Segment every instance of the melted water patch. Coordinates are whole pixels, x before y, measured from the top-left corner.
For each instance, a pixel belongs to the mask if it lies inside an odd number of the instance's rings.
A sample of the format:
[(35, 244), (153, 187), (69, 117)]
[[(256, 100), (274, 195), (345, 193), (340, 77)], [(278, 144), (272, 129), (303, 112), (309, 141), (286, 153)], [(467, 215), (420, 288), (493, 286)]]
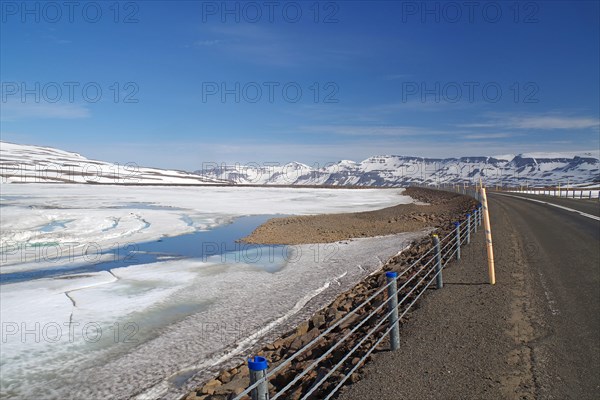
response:
[[(96, 260), (103, 256), (109, 255), (109, 260), (73, 265), (73, 264), (34, 270), (2, 274), (0, 276), (0, 284), (5, 284), (66, 275), (102, 271), (142, 264), (148, 264), (174, 258), (197, 259), (214, 262), (251, 265), (269, 272), (276, 272), (282, 267), (287, 256), (286, 246), (278, 245), (259, 245), (242, 243), (238, 240), (248, 235), (261, 224), (274, 217), (273, 215), (259, 215), (253, 216), (239, 217), (229, 224), (217, 227), (207, 231), (196, 231), (192, 233), (170, 237), (164, 237), (156, 241), (139, 243), (127, 243), (116, 248), (102, 253), (98, 256), (90, 255), (90, 260)], [(44, 243), (43, 246), (62, 246), (58, 243)], [(54, 221), (60, 225), (71, 221)]]
[(68, 219), (70, 220), (54, 220), (43, 226), (39, 228), (39, 231), (47, 233), (50, 232), (54, 232), (60, 229), (65, 229), (67, 228), (67, 224), (74, 221), (73, 219)]

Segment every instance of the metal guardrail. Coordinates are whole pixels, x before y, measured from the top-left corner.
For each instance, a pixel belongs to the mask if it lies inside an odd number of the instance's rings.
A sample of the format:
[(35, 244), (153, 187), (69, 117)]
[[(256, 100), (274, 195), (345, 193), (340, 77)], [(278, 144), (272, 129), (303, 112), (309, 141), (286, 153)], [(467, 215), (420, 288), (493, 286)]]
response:
[(550, 189), (545, 189), (528, 189), (502, 190), (505, 192), (510, 192), (526, 194), (544, 195), (549, 196), (564, 198), (581, 199), (600, 199), (600, 189), (596, 188), (588, 189), (583, 188), (579, 189), (571, 188), (573, 189), (558, 189), (554, 188)]
[[(318, 379), (300, 399), (307, 399), (320, 388), (323, 383), (348, 360), (350, 356), (378, 331), (387, 320), (389, 325), (378, 339), (327, 395), (326, 400), (331, 398), (391, 332), (396, 336), (399, 330), (399, 322), (435, 280), (438, 289), (443, 288), (442, 271), (454, 257), (460, 260), (460, 247), (470, 242), (471, 235), (482, 223), (482, 210), (481, 205), (472, 214), (468, 214), (464, 220), (455, 224), (455, 229), (440, 239), (434, 234), (435, 245), (402, 272), (386, 274), (387, 280), (386, 284), (307, 344), (269, 371), (266, 359), (259, 357), (249, 360), (251, 385), (234, 399), (240, 400), (250, 393), (253, 400), (269, 400), (268, 380), (275, 375), (326, 336), (354, 315), (377, 297), (388, 291), (387, 296), (379, 305), (367, 314), (348, 332), (286, 385), (272, 396), (272, 400), (280, 398), (306, 375), (317, 367), (330, 354), (385, 307), (389, 310), (380, 317), (378, 322), (334, 365), (330, 367), (328, 373)], [(414, 273), (397, 289), (398, 279), (412, 271)], [(390, 341), (392, 349), (398, 337), (391, 337)], [(416, 295), (408, 305), (405, 304), (416, 291)], [(406, 289), (410, 289), (401, 299), (399, 295)], [(408, 287), (416, 278), (420, 278), (412, 287)], [(477, 193), (470, 193), (466, 193), (478, 198)]]
[[(493, 185), (488, 189), (498, 192), (504, 192), (543, 195), (556, 197), (576, 199), (600, 199), (600, 185), (588, 187), (561, 186), (551, 187), (534, 187), (528, 186), (514, 187)], [(459, 184), (440, 184), (431, 185), (423, 184), (416, 184), (412, 186), (448, 191), (472, 196), (480, 200), (479, 195), (479, 190), (482, 185), (475, 185), (463, 183)]]

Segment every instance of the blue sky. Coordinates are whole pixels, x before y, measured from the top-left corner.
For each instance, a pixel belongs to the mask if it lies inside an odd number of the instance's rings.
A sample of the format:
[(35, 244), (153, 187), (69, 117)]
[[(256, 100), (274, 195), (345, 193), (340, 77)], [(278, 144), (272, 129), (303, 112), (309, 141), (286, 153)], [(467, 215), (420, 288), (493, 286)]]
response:
[(571, 151), (599, 149), (600, 89), (600, 13), (597, 1), (501, 2), (477, 2), (471, 7), (464, 2), (359, 2), (213, 2), (191, 1), (80, 2), (71, 10), (61, 2), (2, 2), (0, 73), (2, 84), (1, 137), (5, 141), (52, 146), (108, 161), (192, 170), (200, 168), (203, 162), (256, 163), (298, 161), (313, 165), (345, 159), (361, 160), (376, 154), (431, 156), (489, 155), (533, 151)]

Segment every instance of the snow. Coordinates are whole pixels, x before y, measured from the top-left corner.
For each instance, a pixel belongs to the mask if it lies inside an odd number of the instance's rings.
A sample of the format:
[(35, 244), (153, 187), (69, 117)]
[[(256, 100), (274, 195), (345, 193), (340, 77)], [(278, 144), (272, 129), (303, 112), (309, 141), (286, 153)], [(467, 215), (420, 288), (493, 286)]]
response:
[[(401, 195), (403, 189), (388, 190), (376, 189), (353, 190), (348, 189), (262, 188), (221, 187), (138, 187), (82, 185), (36, 184), (19, 185), (1, 184), (2, 202), (0, 246), (4, 249), (2, 273), (30, 270), (49, 265), (56, 267), (97, 260), (97, 254), (133, 243), (153, 241), (165, 236), (174, 236), (210, 228), (229, 221), (238, 216), (267, 214), (306, 214), (351, 212), (376, 209), (413, 201), (410, 197)], [(57, 221), (66, 227), (45, 231), (44, 227)]]
[[(483, 182), (489, 185), (517, 186), (527, 180), (533, 183), (547, 185), (568, 180), (572, 183), (591, 181), (598, 178), (600, 161), (598, 151), (582, 151), (578, 152), (508, 154), (491, 157), (470, 157), (439, 159), (431, 159), (419, 157), (385, 155), (372, 157), (360, 162), (345, 160), (318, 168), (305, 168), (292, 170), (279, 167), (227, 166), (197, 172), (204, 176), (216, 179), (226, 179), (239, 184), (294, 185), (315, 185), (406, 186), (416, 183), (429, 185), (465, 183), (473, 184), (481, 178)], [(584, 157), (584, 162), (574, 157)]]
[[(200, 379), (201, 374), (182, 388), (173, 387), (169, 378), (192, 371), (209, 373), (213, 364), (241, 355), (256, 341), (282, 332), (327, 303), (338, 293), (349, 288), (363, 277), (381, 267), (382, 261), (395, 254), (423, 233), (412, 233), (332, 244), (308, 245), (272, 249), (275, 254), (260, 253), (259, 260), (247, 253), (232, 257), (213, 256), (206, 259), (168, 259), (154, 263), (125, 266), (107, 271), (81, 273), (3, 284), (0, 291), (0, 317), (3, 329), (0, 392), (3, 398), (130, 398), (144, 393), (158, 393), (162, 396), (177, 398)], [(2, 274), (67, 266), (66, 261), (26, 259), (16, 245), (39, 243), (38, 250), (48, 243), (58, 243), (79, 250), (89, 243), (109, 248), (116, 243), (137, 243), (214, 228), (239, 216), (258, 214), (311, 214), (371, 210), (413, 201), (399, 189), (331, 189), (220, 187), (147, 187), (47, 184), (1, 184)]]
[[(393, 155), (381, 155), (368, 158), (360, 162), (345, 160), (315, 168), (296, 162), (285, 164), (220, 165), (216, 163), (203, 163), (203, 169), (193, 174), (188, 172), (139, 167), (134, 164), (122, 165), (87, 159), (78, 154), (56, 149), (0, 142), (0, 175), (4, 182), (68, 182), (114, 184), (206, 185), (210, 184), (267, 185), (314, 185), (407, 186), (415, 183), (435, 185), (439, 184), (474, 183), (480, 180), (489, 185), (518, 186), (526, 180), (533, 184), (550, 185), (559, 182), (580, 183), (597, 180), (599, 175), (600, 150), (590, 150), (562, 152), (532, 152), (498, 155), (491, 158), (487, 156), (438, 159)], [(585, 158), (584, 163), (575, 157)], [(522, 160), (533, 160), (527, 163)]]
[(571, 159), (577, 156), (579, 157), (600, 158), (600, 150), (593, 150), (589, 151), (567, 152), (534, 152), (519, 154), (523, 158), (533, 158), (556, 159)]
[[(240, 263), (220, 266), (195, 260), (172, 261), (112, 270), (118, 279), (103, 273), (66, 280), (48, 279), (2, 286), (2, 323), (17, 325), (18, 333), (7, 336), (3, 349), (2, 393), (12, 392), (27, 398), (50, 388), (63, 398), (130, 398), (144, 388), (150, 393), (155, 393), (155, 387), (161, 388), (160, 397), (177, 398), (202, 378), (202, 374), (182, 388), (176, 388), (164, 383), (172, 376), (184, 371), (197, 370), (208, 374), (216, 361), (225, 361), (234, 356), (242, 356), (248, 347), (263, 337), (272, 338), (284, 332), (332, 300), (337, 293), (347, 290), (363, 277), (380, 268), (384, 260), (396, 254), (422, 233), (413, 233), (374, 238), (367, 238), (321, 246), (317, 251), (315, 245), (294, 246), (294, 252), (301, 253), (276, 273), (269, 273), (251, 264)], [(119, 341), (113, 340), (117, 323), (121, 330), (128, 324), (136, 327), (135, 343), (123, 343), (124, 332), (120, 332)], [(183, 319), (173, 315), (180, 306), (190, 307), (195, 311)], [(21, 335), (25, 328), (33, 332), (36, 321), (40, 324), (39, 333), (30, 334), (24, 341)], [(55, 326), (63, 327), (60, 341), (51, 342), (56, 335), (49, 329)], [(168, 328), (156, 321), (168, 320)], [(76, 306), (64, 295), (68, 291)], [(96, 343), (97, 332), (103, 333)]]
[(0, 141), (0, 157), (1, 163), (0, 174), (3, 178), (3, 182), (32, 183), (55, 182), (98, 183), (109, 184), (171, 184), (188, 185), (229, 183), (218, 179), (212, 179), (181, 171), (141, 167), (134, 163), (119, 164), (87, 159), (79, 154), (52, 148), (28, 145), (23, 145)]
[(496, 155), (490, 157), (500, 160), (512, 161), (511, 160), (517, 155), (513, 154), (503, 154), (501, 155)]
[(358, 164), (357, 162), (350, 160), (341, 160), (335, 165), (337, 165), (344, 168), (355, 168)]

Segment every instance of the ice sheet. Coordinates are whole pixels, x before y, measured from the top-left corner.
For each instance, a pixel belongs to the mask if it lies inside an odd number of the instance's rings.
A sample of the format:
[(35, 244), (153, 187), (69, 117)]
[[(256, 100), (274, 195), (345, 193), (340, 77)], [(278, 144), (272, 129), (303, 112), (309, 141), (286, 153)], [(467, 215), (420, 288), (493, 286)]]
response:
[[(337, 293), (347, 290), (363, 277), (380, 268), (386, 259), (396, 254), (421, 233), (412, 233), (326, 244), (296, 246), (290, 251), (284, 268), (272, 273), (262, 267), (265, 261), (256, 263), (240, 258), (238, 263), (218, 264), (214, 260), (178, 260), (130, 267), (68, 279), (45, 279), (1, 286), (2, 323), (13, 328), (16, 322), (19, 332), (7, 336), (3, 348), (3, 372), (1, 392), (8, 397), (28, 397), (41, 393), (50, 398), (130, 398), (136, 394), (141, 398), (177, 398), (215, 368), (215, 364), (240, 355), (255, 342), (275, 337), (331, 301)], [(169, 380), (183, 371), (199, 372), (197, 376), (182, 387), (174, 387)], [(39, 333), (22, 337), (23, 325), (31, 332), (36, 322), (40, 323)], [(61, 341), (52, 342), (55, 326), (62, 326)], [(74, 340), (68, 334), (71, 327)]]
[(317, 189), (210, 187), (130, 187), (118, 186), (35, 184), (1, 184), (2, 202), (0, 246), (2, 250), (2, 273), (46, 267), (97, 261), (97, 254), (133, 243), (153, 241), (165, 236), (174, 236), (213, 227), (231, 220), (237, 216), (265, 214), (311, 214), (370, 210), (413, 201), (410, 197), (401, 195), (403, 189)]

